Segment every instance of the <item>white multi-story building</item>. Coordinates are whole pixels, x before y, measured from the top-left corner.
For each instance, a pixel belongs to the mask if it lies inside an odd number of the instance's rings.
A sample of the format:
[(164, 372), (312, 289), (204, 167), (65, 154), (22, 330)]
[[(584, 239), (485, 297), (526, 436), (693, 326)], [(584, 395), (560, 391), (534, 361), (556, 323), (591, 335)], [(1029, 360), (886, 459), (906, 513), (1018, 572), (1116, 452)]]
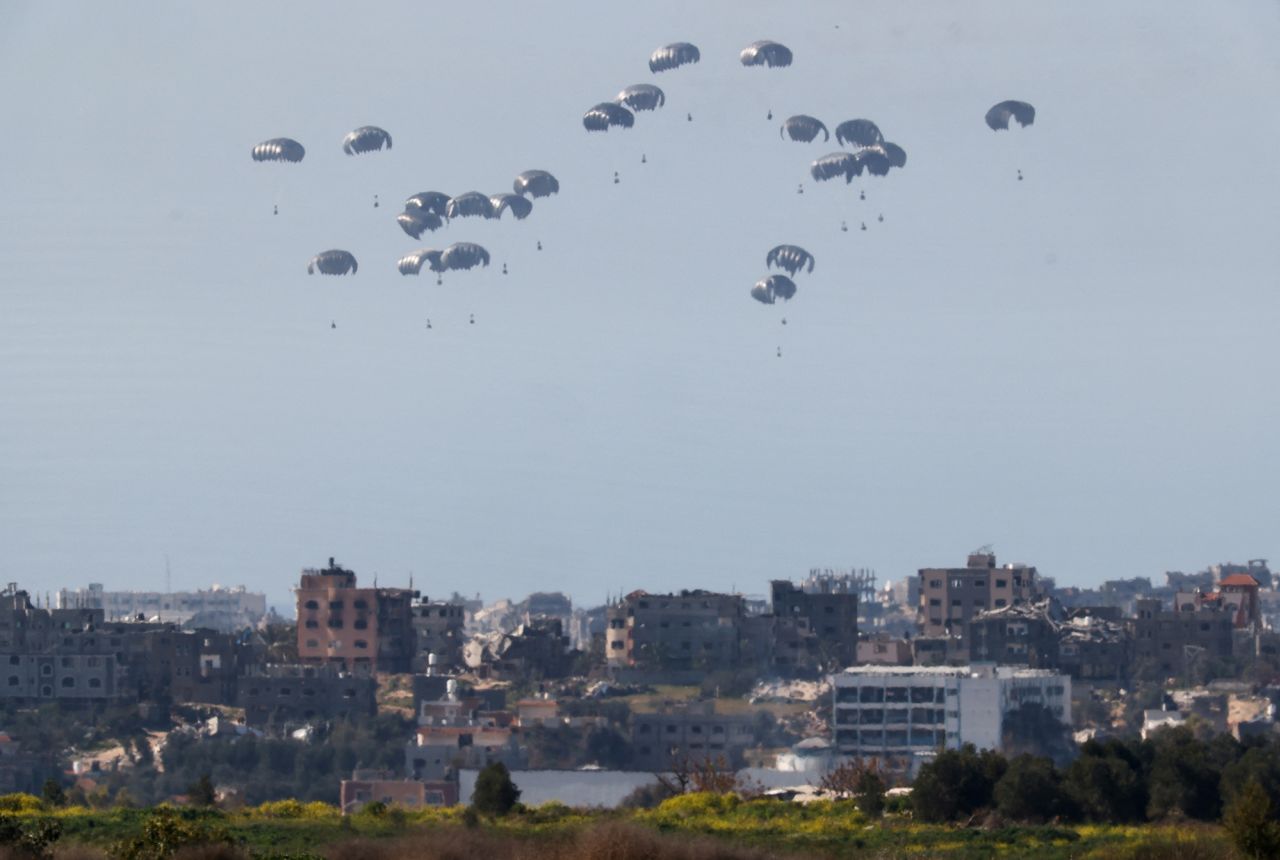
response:
[(968, 667), (942, 667), (865, 666), (849, 668), (832, 676), (834, 743), (840, 755), (867, 757), (911, 757), (971, 744), (980, 749), (1001, 750), (1005, 715), (1027, 702), (1042, 704), (1063, 723), (1071, 724), (1071, 678), (1051, 671), (978, 664)]
[(186, 592), (107, 591), (101, 583), (91, 583), (87, 588), (59, 590), (58, 595), (58, 608), (79, 608), (102, 609), (107, 621), (132, 620), (139, 616), (160, 622), (184, 624), (195, 619), (210, 627), (229, 630), (255, 623), (266, 614), (266, 594), (248, 591), (245, 586), (225, 587), (215, 584), (211, 589)]

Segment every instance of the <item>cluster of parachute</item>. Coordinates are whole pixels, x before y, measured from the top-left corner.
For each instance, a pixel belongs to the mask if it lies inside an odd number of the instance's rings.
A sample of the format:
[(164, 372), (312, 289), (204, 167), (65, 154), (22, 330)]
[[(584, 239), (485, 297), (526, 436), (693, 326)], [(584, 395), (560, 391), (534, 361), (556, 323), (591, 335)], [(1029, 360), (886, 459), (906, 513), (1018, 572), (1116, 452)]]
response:
[[(267, 139), (251, 148), (251, 156), (255, 162), (272, 161), (298, 163), (304, 159), (306, 152), (304, 146), (296, 140), (285, 137)], [(342, 149), (349, 156), (392, 148), (392, 137), (385, 130), (375, 126), (363, 126), (350, 131), (342, 140)]]
[[(517, 220), (525, 220), (533, 210), (533, 199), (559, 194), (559, 180), (546, 170), (528, 170), (515, 177), (513, 191), (488, 195), (474, 190), (453, 197), (438, 191), (421, 192), (408, 198), (396, 220), (404, 232), (416, 240), (458, 218), (500, 219), (507, 211)], [(906, 150), (886, 139), (875, 121), (859, 117), (836, 124), (833, 135), (841, 149), (811, 161), (809, 175), (820, 183), (843, 176), (847, 185), (864, 174), (881, 177), (906, 166)], [(584, 114), (582, 123), (588, 132), (634, 127), (636, 113), (655, 111), (666, 105), (666, 93), (657, 85), (641, 83), (623, 88), (613, 100), (596, 104)], [(789, 301), (797, 295), (796, 275), (814, 272), (814, 255), (799, 245), (785, 244), (774, 247), (766, 255), (766, 268), (777, 269), (759, 280), (750, 291), (753, 299), (767, 305)], [(491, 253), (479, 244), (458, 241), (442, 249), (421, 248), (398, 259), (397, 268), (403, 275), (418, 275), (424, 267), (437, 274), (490, 266)], [(1007, 100), (995, 104), (985, 113), (985, 124), (995, 132), (1029, 126), (1035, 121), (1035, 108), (1025, 101)], [(786, 68), (794, 61), (792, 51), (781, 43), (766, 40), (750, 43), (738, 56), (743, 67)], [(818, 117), (798, 113), (781, 122), (779, 138), (801, 143), (828, 142), (833, 134)], [(649, 69), (655, 74), (701, 62), (700, 50), (690, 42), (676, 42), (658, 48), (649, 58)], [(307, 153), (300, 142), (284, 136), (263, 141), (251, 149), (253, 161), (299, 163)], [(376, 126), (361, 126), (344, 136), (341, 147), (346, 154), (355, 155), (392, 148), (391, 134)], [(308, 263), (308, 274), (336, 275), (355, 274), (359, 268), (355, 256), (347, 250), (331, 249), (315, 255)]]
[[(665, 105), (666, 97), (662, 89), (652, 84), (637, 84), (624, 88), (613, 100), (596, 104), (584, 113), (582, 121), (587, 131), (608, 131), (611, 127), (632, 128), (635, 122), (635, 113), (655, 110)], [(761, 40), (750, 44), (739, 53), (740, 62), (745, 66), (786, 67), (792, 65), (793, 53), (786, 45), (770, 40)], [(658, 47), (649, 58), (649, 70), (655, 74), (676, 69), (682, 66), (700, 62), (701, 54), (697, 46), (688, 42), (676, 42)]]
[(491, 259), (489, 252), (483, 247), (474, 243), (460, 242), (449, 245), (445, 250), (421, 249), (403, 257), (398, 261), (397, 266), (402, 275), (418, 275), (425, 263), (430, 271), (438, 273), (457, 270), (468, 270), (477, 266), (487, 267)]
[(473, 217), (499, 219), (508, 210), (515, 219), (522, 220), (528, 217), (534, 208), (531, 199), (559, 193), (559, 181), (545, 170), (530, 170), (518, 175), (513, 183), (514, 193), (505, 192), (489, 195), (474, 190), (454, 197), (437, 191), (420, 192), (405, 200), (404, 209), (396, 218), (403, 231), (414, 239), (419, 239), (424, 232), (437, 230), (450, 220)]
[[(843, 150), (827, 154), (813, 161), (810, 166), (810, 173), (815, 181), (824, 181), (843, 176), (847, 184), (865, 172), (873, 176), (886, 176), (892, 167), (901, 168), (906, 164), (906, 152), (901, 146), (885, 140), (878, 126), (872, 120), (859, 118), (845, 121), (837, 125), (835, 134), (838, 144), (850, 147), (850, 151)], [(820, 130), (824, 135), (824, 140), (830, 139), (826, 127), (813, 117), (801, 115), (790, 118), (783, 123), (780, 134), (787, 134), (791, 139), (806, 142), (812, 141)]]
[(800, 272), (812, 273), (815, 262), (813, 255), (805, 249), (797, 245), (783, 244), (773, 248), (766, 254), (766, 268), (777, 268), (787, 272), (787, 275), (776, 273), (765, 276), (754, 285), (751, 291), (751, 297), (764, 304), (773, 305), (779, 300), (788, 301), (796, 295), (797, 287), (793, 279)]
[[(438, 191), (421, 192), (408, 198), (396, 220), (404, 231), (414, 239), (420, 238), (423, 232), (436, 230), (448, 221), (465, 218), (499, 219), (508, 210), (517, 221), (527, 218), (533, 210), (532, 200), (558, 194), (560, 187), (558, 179), (547, 170), (533, 169), (518, 174), (512, 184), (513, 191), (487, 195), (473, 190), (453, 197)], [(488, 250), (476, 243), (458, 242), (442, 250), (423, 248), (399, 259), (397, 266), (402, 275), (418, 275), (425, 263), (429, 270), (440, 275), (447, 271), (467, 270), (478, 266), (487, 267), (492, 259)], [(504, 263), (503, 273), (508, 272)]]

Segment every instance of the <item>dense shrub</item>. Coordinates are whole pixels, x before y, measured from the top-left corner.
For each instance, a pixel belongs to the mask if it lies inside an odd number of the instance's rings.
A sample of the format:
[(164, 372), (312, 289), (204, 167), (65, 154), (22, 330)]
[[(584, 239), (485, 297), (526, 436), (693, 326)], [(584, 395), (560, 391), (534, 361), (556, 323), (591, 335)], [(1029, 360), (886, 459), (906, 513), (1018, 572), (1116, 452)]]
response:
[(502, 762), (494, 762), (485, 767), (478, 775), (472, 797), (472, 804), (479, 813), (492, 816), (503, 816), (510, 812), (518, 802), (521, 792), (512, 780), (507, 768)]

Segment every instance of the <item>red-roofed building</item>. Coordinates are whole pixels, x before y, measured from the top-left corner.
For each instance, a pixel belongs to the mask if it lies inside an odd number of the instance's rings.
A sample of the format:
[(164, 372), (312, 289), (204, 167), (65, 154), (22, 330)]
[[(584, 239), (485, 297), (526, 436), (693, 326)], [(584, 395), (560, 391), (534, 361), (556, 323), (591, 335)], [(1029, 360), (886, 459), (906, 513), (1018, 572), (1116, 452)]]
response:
[(1233, 612), (1233, 624), (1237, 629), (1260, 624), (1259, 587), (1258, 581), (1248, 574), (1237, 573), (1224, 578), (1219, 584), (1219, 591), (1225, 609)]

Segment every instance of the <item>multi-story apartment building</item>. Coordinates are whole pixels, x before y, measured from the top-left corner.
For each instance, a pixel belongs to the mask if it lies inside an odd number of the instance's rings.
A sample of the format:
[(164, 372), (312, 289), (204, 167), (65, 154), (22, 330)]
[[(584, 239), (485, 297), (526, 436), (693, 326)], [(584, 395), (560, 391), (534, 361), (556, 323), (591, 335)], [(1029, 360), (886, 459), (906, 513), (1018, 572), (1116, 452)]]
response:
[(412, 668), (417, 673), (454, 671), (463, 666), (463, 647), (466, 641), (465, 626), (465, 608), (460, 603), (422, 599), (414, 602), (411, 607), (415, 644), (415, 652)]
[(405, 588), (358, 588), (355, 573), (340, 567), (330, 558), (328, 567), (322, 570), (308, 569), (302, 572), (297, 593), (297, 632), (299, 661), (309, 664), (337, 664), (350, 671), (358, 668), (397, 673), (409, 673), (416, 652), (412, 605), (416, 593)]
[(1071, 678), (1051, 671), (985, 665), (969, 667), (855, 667), (832, 676), (835, 746), (840, 754), (859, 757), (910, 758), (970, 743), (980, 749), (1002, 749), (1005, 717), (1024, 703), (1039, 703), (1062, 722), (1071, 724)]
[(831, 587), (836, 583), (831, 579), (815, 579), (811, 587), (798, 587), (786, 579), (771, 581), (771, 591), (774, 632), (773, 666), (784, 673), (792, 670), (821, 669), (828, 671), (852, 665), (857, 661), (859, 596), (856, 589)]
[(1198, 592), (1179, 592), (1175, 598), (1174, 609), (1167, 609), (1160, 599), (1145, 599), (1137, 601), (1137, 617), (1133, 620), (1135, 671), (1147, 675), (1182, 675), (1199, 660), (1229, 657), (1233, 652), (1235, 623), (1238, 611), (1224, 606), (1222, 599), (1207, 600)]
[(631, 721), (631, 738), (634, 754), (633, 767), (641, 770), (664, 771), (683, 762), (722, 761), (735, 769), (744, 765), (744, 752), (754, 745), (756, 736), (755, 721), (751, 714), (716, 714), (713, 702), (702, 702), (681, 709), (657, 713), (633, 714)]
[(958, 637), (961, 660), (966, 658), (968, 624), (978, 612), (1029, 603), (1041, 597), (1036, 568), (1020, 564), (1008, 564), (998, 568), (994, 552), (980, 550), (969, 555), (964, 568), (928, 568), (919, 570), (920, 598), (917, 613), (917, 627), (920, 635), (931, 638)]
[(741, 631), (746, 614), (744, 598), (739, 595), (722, 594), (699, 590), (687, 590), (670, 594), (652, 594), (642, 591), (632, 592), (607, 609), (606, 658), (610, 669), (635, 668), (657, 670), (696, 671), (740, 668), (743, 645)]
[(240, 679), (237, 704), (245, 710), (246, 723), (251, 726), (265, 726), (274, 722), (278, 726), (317, 719), (371, 717), (376, 713), (376, 679), (370, 675), (359, 675), (342, 671), (336, 666), (269, 665), (252, 669)]
[(969, 656), (972, 661), (991, 662), (1003, 665), (1019, 665), (1034, 668), (1053, 668), (1057, 666), (1059, 647), (1058, 623), (1051, 613), (1050, 600), (1038, 603), (1011, 605), (979, 612), (970, 620), (967, 639)]
[(0, 597), (0, 698), (27, 701), (53, 700), (74, 703), (130, 698), (140, 702), (233, 703), (235, 680), (242, 657), (242, 647), (228, 635), (209, 630), (182, 631), (170, 624), (104, 621), (102, 608), (46, 609), (32, 606), (27, 593), (11, 585)]

